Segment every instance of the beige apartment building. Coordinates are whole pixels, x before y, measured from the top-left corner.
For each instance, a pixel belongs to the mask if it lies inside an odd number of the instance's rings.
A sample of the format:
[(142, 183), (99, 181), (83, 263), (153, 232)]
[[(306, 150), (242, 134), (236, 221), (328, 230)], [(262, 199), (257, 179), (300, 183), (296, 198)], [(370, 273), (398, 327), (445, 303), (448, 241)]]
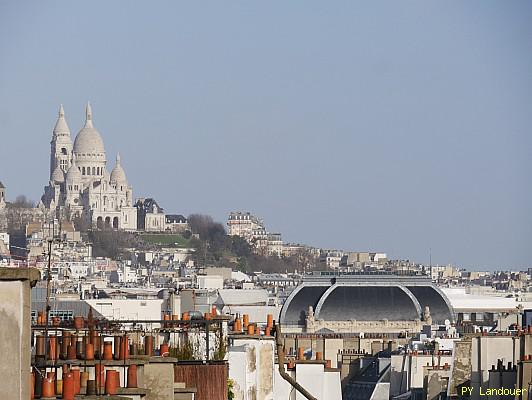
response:
[(253, 246), (256, 253), (264, 255), (272, 255), (280, 257), (283, 253), (283, 245), (282, 238), (280, 233), (271, 233), (267, 231), (262, 220), (248, 212), (230, 212), (227, 223), (228, 227), (228, 234), (231, 236), (240, 236)]

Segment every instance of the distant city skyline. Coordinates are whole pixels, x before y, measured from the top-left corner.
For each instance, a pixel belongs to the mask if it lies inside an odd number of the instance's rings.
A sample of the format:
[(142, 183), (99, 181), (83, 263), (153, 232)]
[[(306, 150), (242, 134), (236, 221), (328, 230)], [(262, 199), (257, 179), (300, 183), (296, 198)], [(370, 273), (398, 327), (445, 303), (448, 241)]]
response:
[(92, 103), (94, 123), (105, 141), (108, 160), (114, 160), (119, 150), (134, 197), (153, 197), (168, 213), (205, 213), (225, 224), (229, 211), (249, 211), (264, 219), (269, 231), (283, 233), (283, 241), (354, 251), (384, 251), (392, 258), (407, 258), (421, 263), (452, 264), (471, 269), (522, 269), (531, 266), (532, 210), (532, 4), (524, 1), (511, 2), (477, 1), (456, 3), (434, 2), (355, 2), (288, 4), (279, 1), (266, 4), (205, 2), (201, 5), (171, 2), (119, 4), (95, 1), (88, 4), (61, 2), (8, 2), (0, 3), (0, 149), (0, 181), (6, 186), (8, 201), (23, 193), (37, 203), (48, 180), (50, 141), (60, 103), (63, 107), (73, 138), (83, 126), (87, 100)]

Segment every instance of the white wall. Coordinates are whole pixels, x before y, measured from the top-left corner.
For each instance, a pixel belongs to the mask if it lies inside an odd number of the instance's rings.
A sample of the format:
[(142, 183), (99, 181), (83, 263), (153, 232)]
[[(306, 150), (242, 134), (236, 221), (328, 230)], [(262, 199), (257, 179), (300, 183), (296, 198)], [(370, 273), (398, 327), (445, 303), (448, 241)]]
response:
[[(424, 367), (428, 364), (430, 365), (438, 363), (438, 356), (426, 355), (399, 355), (392, 355), (391, 360), (390, 393), (390, 395), (397, 395), (405, 392), (410, 388), (422, 388), (424, 379)], [(453, 356), (449, 355), (442, 355), (440, 358), (440, 365), (447, 363), (451, 365), (453, 361)], [(410, 377), (410, 383), (408, 383), (408, 377)]]
[[(489, 371), (492, 365), (497, 365), (497, 361), (501, 359), (506, 367), (508, 362), (516, 363), (519, 359), (520, 347), (520, 338), (512, 336), (478, 336), (472, 338), (471, 364), (472, 366), (471, 385), (476, 388), (482, 385), (485, 390), (488, 387)], [(474, 390), (472, 399), (480, 399), (479, 390)]]
[(0, 399), (27, 400), (30, 396), (30, 388), (31, 354), (30, 341), (31, 329), (30, 324), (31, 296), (30, 281), (39, 279), (39, 275), (35, 269), (20, 269), (2, 268), (0, 272), (0, 353), (2, 357), (0, 364), (0, 375), (2, 379), (0, 386)]
[(197, 278), (199, 289), (223, 289), (223, 278), (222, 276), (214, 275), (198, 275)]
[(246, 359), (246, 351), (245, 346), (236, 346), (229, 349), (228, 355), (229, 369), (229, 377), (233, 382), (233, 386), (234, 400), (245, 400), (247, 395), (246, 384), (246, 372), (247, 368)]
[(331, 368), (337, 368), (338, 366), (337, 360), (339, 351), (344, 349), (343, 339), (336, 339), (328, 338), (325, 342), (325, 348), (323, 356), (325, 360), (331, 360)]
[(70, 271), (70, 279), (78, 279), (84, 277), (85, 277), (89, 274), (90, 266), (86, 264), (73, 263), (68, 266), (68, 268)]
[[(324, 391), (324, 364), (296, 364), (296, 381), (300, 384), (308, 391), (314, 395), (319, 400), (326, 399)], [(301, 393), (297, 392), (296, 395), (296, 400), (307, 400)], [(327, 400), (330, 398), (328, 395)]]
[(10, 237), (8, 233), (4, 232), (0, 232), (0, 240), (4, 240), (2, 241), (7, 245), (9, 245)]
[(112, 320), (158, 320), (162, 319), (162, 308), (164, 300), (160, 299), (152, 299), (146, 300), (130, 299), (126, 300), (118, 299), (89, 299), (84, 301), (92, 307), (106, 318)]
[(230, 348), (228, 353), (229, 365), (229, 378), (234, 381), (234, 386), (235, 400), (273, 400), (278, 398), (274, 396), (274, 359), (275, 343), (274, 339), (254, 338), (234, 339), (234, 345)]
[[(23, 283), (19, 281), (0, 281), (0, 322), (2, 323), (0, 337), (0, 348), (3, 354), (0, 366), (0, 371), (5, 382), (11, 382), (6, 385), (0, 385), (0, 395), (4, 398), (22, 399), (23, 388), (29, 385), (22, 385), (22, 376), (26, 376), (29, 383), (29, 364), (25, 365), (26, 371), (22, 372), (23, 364), (22, 355), (24, 351), (29, 353), (28, 345), (22, 340), (24, 327), (23, 316)], [(26, 388), (25, 395), (29, 397), (28, 391)]]
[[(299, 383), (319, 400), (342, 400), (340, 373), (339, 371), (326, 371), (323, 364), (315, 363), (299, 364), (297, 362), (295, 370), (287, 370), (287, 373)], [(274, 372), (274, 399), (301, 400), (306, 400), (304, 396), (295, 390), (279, 373), (277, 363)]]

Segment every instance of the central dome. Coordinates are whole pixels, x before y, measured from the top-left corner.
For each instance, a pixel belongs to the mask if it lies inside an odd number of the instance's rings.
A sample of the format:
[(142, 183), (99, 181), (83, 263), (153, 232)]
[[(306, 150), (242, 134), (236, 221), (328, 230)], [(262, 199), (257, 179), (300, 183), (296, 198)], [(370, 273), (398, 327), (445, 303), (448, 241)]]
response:
[(73, 152), (81, 155), (88, 154), (101, 154), (105, 153), (104, 144), (100, 134), (97, 130), (93, 125), (92, 120), (92, 111), (89, 103), (86, 110), (86, 120), (85, 125), (79, 132), (75, 139), (73, 148)]

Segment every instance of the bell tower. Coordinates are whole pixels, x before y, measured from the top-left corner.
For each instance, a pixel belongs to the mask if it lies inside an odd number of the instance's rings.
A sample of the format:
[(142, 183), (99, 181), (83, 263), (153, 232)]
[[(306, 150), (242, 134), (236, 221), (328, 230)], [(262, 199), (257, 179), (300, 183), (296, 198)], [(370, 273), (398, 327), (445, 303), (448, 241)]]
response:
[(5, 186), (0, 181), (0, 203), (2, 203), (6, 201), (5, 192)]
[(72, 161), (72, 144), (69, 127), (66, 121), (63, 107), (61, 104), (59, 111), (58, 119), (54, 128), (51, 143), (50, 166), (50, 176), (51, 178), (54, 171), (58, 166), (65, 174), (68, 170)]

